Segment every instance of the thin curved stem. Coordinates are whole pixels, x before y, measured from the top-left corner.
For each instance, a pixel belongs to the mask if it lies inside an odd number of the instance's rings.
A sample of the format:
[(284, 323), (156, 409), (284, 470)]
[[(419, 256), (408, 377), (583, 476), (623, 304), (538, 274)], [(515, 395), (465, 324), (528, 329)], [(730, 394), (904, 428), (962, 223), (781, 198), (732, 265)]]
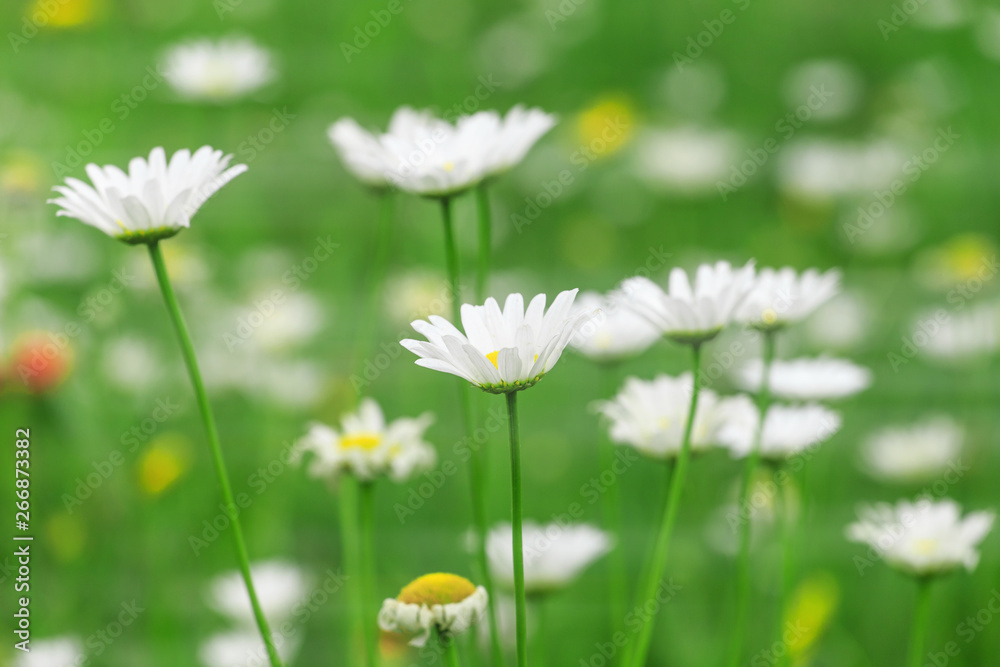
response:
[(227, 513), (231, 521), (233, 539), (240, 570), (248, 592), (254, 616), (266, 648), (272, 667), (282, 667), (282, 662), (275, 647), (268, 623), (264, 615), (252, 580), (248, 556), (241, 523), (228, 476), (214, 418), (201, 375), (192, 342), (171, 284), (162, 253), (157, 242), (148, 245), (151, 259), (167, 310), (171, 318), (194, 391), (208, 442), (212, 453), (213, 463)]
[(365, 594), (362, 570), (362, 558), (361, 554), (358, 501), (358, 489), (356, 481), (350, 477), (344, 477), (340, 483), (340, 500), (339, 504), (342, 547), (342, 555), (348, 574), (348, 594), (350, 603), (347, 618), (348, 640), (346, 644), (349, 655), (348, 664), (355, 667), (363, 662), (357, 651), (357, 638), (364, 636), (363, 620), (360, 611), (363, 607)]
[[(691, 438), (697, 407), (700, 390), (700, 345), (693, 346), (693, 389), (683, 438), (675, 467), (673, 469), (662, 522), (645, 580), (641, 586), (637, 606), (644, 607), (649, 600), (655, 600), (669, 553), (669, 548), (674, 527), (678, 513), (690, 458)], [(645, 617), (631, 661), (634, 667), (641, 667), (646, 662), (656, 615), (651, 613)]]
[(512, 525), (512, 554), (514, 570), (515, 603), (516, 613), (516, 651), (518, 667), (527, 667), (526, 622), (522, 528), (522, 491), (519, 430), (517, 408), (517, 392), (505, 393), (509, 420), (509, 429), (511, 469)]
[(930, 613), (930, 597), (931, 587), (929, 579), (920, 579), (918, 583), (917, 598), (913, 622), (908, 663), (909, 667), (920, 667), (922, 663), (922, 657)]
[[(783, 642), (785, 629), (787, 599), (792, 587), (794, 567), (793, 558), (793, 515), (789, 503), (789, 494), (784, 485), (792, 483), (791, 472), (786, 470), (784, 483), (776, 483), (775, 514), (780, 527), (781, 535), (781, 573), (777, 606), (777, 624), (776, 641)], [(790, 657), (787, 650), (778, 656), (777, 663), (778, 667), (788, 664)]]
[(744, 467), (738, 510), (740, 522), (739, 551), (737, 565), (736, 618), (733, 629), (728, 663), (730, 667), (738, 667), (746, 635), (749, 618), (750, 578), (750, 540), (752, 524), (752, 516), (743, 513), (749, 511), (753, 479), (759, 464), (761, 441), (765, 419), (770, 400), (770, 372), (775, 352), (775, 333), (766, 331), (763, 335), (763, 365), (761, 386), (758, 394), (759, 422), (752, 447)]
[(375, 595), (374, 562), (374, 484), (370, 482), (361, 482), (359, 486), (360, 494), (359, 510), (361, 529), (361, 570), (363, 579), (362, 622), (366, 646), (366, 666), (373, 667), (378, 663), (378, 652), (376, 626), (376, 614), (372, 603)]
[(478, 233), (479, 239), (479, 254), (478, 269), (476, 281), (476, 292), (477, 300), (481, 303), (485, 301), (490, 269), (491, 257), (492, 220), (488, 188), (487, 183), (483, 182), (476, 187), (475, 192), (477, 204), (479, 229)]

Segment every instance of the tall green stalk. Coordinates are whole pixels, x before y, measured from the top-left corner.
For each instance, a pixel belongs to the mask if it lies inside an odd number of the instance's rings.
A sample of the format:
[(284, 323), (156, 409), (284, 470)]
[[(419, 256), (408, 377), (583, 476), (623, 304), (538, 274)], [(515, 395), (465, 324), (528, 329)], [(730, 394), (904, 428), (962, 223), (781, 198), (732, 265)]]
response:
[(761, 441), (767, 411), (770, 401), (770, 373), (775, 351), (775, 333), (769, 331), (763, 333), (763, 350), (762, 379), (758, 398), (759, 422), (752, 447), (744, 466), (738, 510), (741, 519), (739, 549), (737, 568), (737, 581), (736, 618), (733, 628), (728, 665), (732, 667), (738, 667), (745, 640), (749, 616), (750, 580), (750, 540), (752, 524), (752, 516), (742, 516), (743, 511), (750, 507), (753, 479), (759, 464)]
[(370, 352), (375, 335), (378, 307), (378, 298), (382, 290), (387, 270), (392, 234), (394, 207), (394, 195), (389, 191), (379, 194), (379, 215), (377, 225), (375, 251), (370, 265), (370, 275), (365, 288), (365, 296), (357, 336), (355, 361), (358, 373), (362, 371), (361, 365)]
[(475, 189), (478, 215), (478, 234), (479, 238), (478, 267), (476, 282), (476, 290), (477, 298), (480, 302), (485, 301), (490, 269), (492, 230), (491, 232), (492, 220), (487, 182), (482, 182)]
[(512, 554), (514, 570), (515, 603), (516, 615), (516, 645), (517, 667), (527, 667), (526, 620), (522, 528), (522, 491), (519, 428), (517, 410), (517, 391), (505, 393), (507, 403), (510, 446), (511, 468), (512, 528)]
[[(655, 598), (663, 573), (669, 553), (669, 548), (673, 530), (679, 509), (691, 453), (691, 438), (700, 390), (701, 351), (700, 344), (694, 344), (692, 348), (693, 352), (693, 390), (684, 433), (676, 465), (673, 469), (662, 522), (645, 580), (639, 589), (640, 595), (635, 604), (641, 607)], [(635, 650), (630, 654), (633, 667), (641, 667), (646, 662), (656, 615), (647, 615), (641, 628)]]
[(254, 616), (265, 645), (272, 667), (282, 667), (282, 662), (275, 647), (269, 626), (261, 607), (252, 580), (243, 531), (229, 480), (213, 414), (209, 403), (191, 339), (170, 281), (162, 253), (158, 243), (149, 243), (149, 252), (166, 307), (172, 321), (195, 394), (207, 439), (211, 448), (213, 463), (225, 506), (231, 522), (233, 539), (241, 573), (248, 592)]
[(339, 491), (340, 499), (339, 503), (342, 555), (349, 579), (348, 591), (349, 603), (349, 611), (347, 615), (348, 637), (347, 645), (348, 664), (355, 667), (363, 662), (356, 650), (357, 646), (356, 641), (358, 637), (363, 637), (365, 632), (363, 626), (364, 620), (359, 612), (363, 608), (365, 592), (362, 571), (362, 563), (360, 529), (358, 519), (358, 484), (355, 478), (348, 476), (341, 478)]
[[(775, 515), (780, 527), (781, 535), (781, 573), (777, 606), (777, 624), (776, 641), (784, 642), (785, 619), (787, 600), (792, 587), (794, 567), (793, 558), (793, 517), (789, 504), (789, 493), (785, 488), (785, 484), (791, 484), (790, 471), (784, 470), (785, 480), (784, 484), (776, 482)], [(790, 659), (789, 652), (785, 651), (778, 656), (777, 667), (788, 664)], [(780, 466), (776, 470), (783, 470)]]
[(460, 666), (457, 648), (454, 639), (444, 636), (439, 630), (435, 629), (435, 635), (436, 635), (441, 656), (445, 659), (448, 667), (458, 667)]
[(376, 630), (376, 613), (372, 604), (375, 596), (374, 557), (374, 484), (370, 482), (359, 482), (360, 495), (359, 512), (361, 528), (360, 550), (361, 560), (360, 570), (363, 578), (362, 601), (361, 609), (366, 648), (366, 666), (375, 667), (378, 662), (378, 638)]
[[(476, 534), (476, 560), (480, 576), (489, 598), (488, 618), (490, 630), (492, 659), (495, 667), (503, 666), (503, 653), (501, 645), (497, 617), (497, 601), (486, 552), (487, 519), (486, 504), (488, 478), (487, 471), (487, 452), (480, 447), (472, 447), (469, 463), (470, 481), (473, 517)], [(450, 198), (441, 198), (444, 232), (446, 263), (452, 300), (452, 315), (454, 324), (459, 327), (461, 320), (460, 275)], [(464, 381), (457, 379), (465, 433), (471, 433), (473, 426), (472, 405), (468, 387)], [(477, 289), (481, 290), (485, 284), (485, 276), (488, 271), (488, 244), (486, 250), (485, 266), (481, 240), (480, 265), (478, 275)], [(480, 223), (480, 233), (484, 228), (482, 219)], [(488, 220), (485, 224), (487, 234), (489, 225)]]
[(920, 667), (922, 663), (922, 658), (930, 612), (930, 601), (931, 583), (929, 579), (923, 578), (918, 581), (917, 598), (913, 622), (908, 662), (909, 667)]

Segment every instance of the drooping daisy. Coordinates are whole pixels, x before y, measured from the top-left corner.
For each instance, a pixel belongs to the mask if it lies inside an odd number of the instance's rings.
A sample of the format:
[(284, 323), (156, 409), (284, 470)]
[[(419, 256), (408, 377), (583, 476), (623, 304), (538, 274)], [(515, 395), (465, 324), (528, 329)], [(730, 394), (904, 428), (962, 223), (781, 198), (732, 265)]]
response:
[(434, 418), (428, 413), (416, 418), (400, 418), (387, 423), (381, 409), (373, 399), (365, 398), (361, 403), (357, 413), (344, 415), (340, 431), (320, 423), (313, 424), (307, 434), (297, 443), (292, 455), (292, 461), (300, 461), (305, 451), (314, 454), (309, 469), (311, 476), (333, 480), (346, 471), (362, 480), (369, 481), (385, 474), (395, 481), (403, 481), (418, 473), (431, 468), (436, 463), (436, 451), (422, 437)]
[[(649, 456), (663, 459), (676, 457), (680, 451), (685, 430), (692, 391), (692, 374), (686, 373), (676, 378), (666, 375), (647, 381), (632, 377), (627, 378), (621, 392), (611, 400), (595, 403), (596, 409), (611, 421), (610, 436), (613, 442), (630, 445)], [(738, 449), (750, 446), (757, 419), (757, 410), (747, 396), (720, 398), (710, 390), (705, 389), (700, 392), (691, 435), (691, 451), (703, 451), (712, 446), (722, 445)]]
[(714, 338), (729, 324), (735, 310), (753, 287), (754, 269), (752, 261), (736, 270), (728, 262), (721, 261), (713, 265), (703, 264), (697, 268), (693, 287), (684, 270), (677, 268), (671, 270), (667, 292), (645, 277), (630, 278), (623, 282), (621, 289), (630, 307), (650, 321), (665, 336), (678, 343), (699, 344)]
[[(523, 544), (525, 583), (525, 593), (530, 596), (546, 594), (566, 587), (581, 574), (584, 569), (609, 551), (612, 546), (611, 537), (602, 530), (587, 524), (569, 525), (558, 523), (540, 525), (527, 521), (523, 526)], [(507, 523), (492, 528), (487, 537), (487, 552), (490, 570), (496, 583), (509, 590), (514, 589), (514, 571), (512, 557), (512, 546), (513, 534), (511, 525)]]
[(535, 296), (525, 310), (522, 295), (517, 293), (508, 296), (502, 312), (495, 298), (489, 298), (483, 306), (465, 304), (460, 308), (464, 333), (443, 317), (431, 316), (430, 321), (418, 320), (412, 323), (413, 329), (426, 337), (426, 341), (403, 339), (401, 344), (419, 357), (417, 365), (459, 376), (490, 393), (509, 393), (531, 387), (553, 368), (579, 324), (594, 314), (573, 314), (573, 303), (578, 290), (574, 289), (559, 293), (546, 313), (544, 293)]
[(423, 646), (433, 630), (448, 639), (464, 632), (481, 620), (487, 612), (488, 597), (485, 589), (458, 575), (443, 573), (435, 573), (422, 576), (405, 586), (397, 597), (385, 600), (378, 616), (379, 627), (384, 631), (417, 635), (409, 643), (415, 646)]
[[(201, 644), (198, 651), (199, 662), (205, 667), (255, 667), (268, 664), (268, 654), (264, 643), (258, 634), (243, 630), (236, 630), (214, 634)], [(282, 660), (288, 663), (293, 661), (301, 644), (300, 636), (297, 632), (287, 635), (275, 632), (273, 638), (274, 644)]]
[(654, 344), (660, 337), (659, 330), (613, 295), (603, 295), (593, 292), (584, 292), (577, 298), (574, 310), (581, 314), (591, 315), (570, 340), (570, 346), (582, 354), (593, 360), (605, 362), (628, 358), (642, 353)]
[(972, 512), (962, 519), (960, 506), (950, 498), (935, 502), (923, 499), (916, 502), (902, 501), (896, 505), (880, 504), (859, 509), (859, 521), (850, 525), (846, 531), (849, 540), (868, 544), (891, 566), (917, 577), (924, 577), (946, 573), (962, 567), (973, 571), (979, 560), (978, 545), (990, 531), (995, 517), (993, 512), (984, 511)]
[[(847, 360), (824, 357), (787, 360), (773, 360), (769, 375), (769, 392), (776, 397), (795, 400), (827, 400), (847, 397), (864, 390), (871, 384), (872, 374), (869, 369), (857, 365)], [(763, 374), (763, 360), (756, 359), (740, 367), (735, 378), (741, 389), (754, 392), (759, 391)]]
[[(840, 414), (815, 403), (801, 405), (772, 405), (768, 408), (760, 439), (760, 455), (763, 459), (784, 460), (825, 441), (834, 435), (842, 424)], [(734, 438), (729, 441), (731, 452), (737, 456), (744, 456), (750, 453), (753, 445), (751, 438)]]
[[(266, 617), (278, 626), (290, 617), (296, 606), (309, 592), (309, 578), (298, 566), (282, 561), (267, 561), (251, 565), (251, 571), (260, 604)], [(240, 572), (234, 571), (215, 577), (208, 589), (208, 603), (218, 613), (229, 618), (235, 623), (248, 629), (254, 629), (255, 620), (249, 596)], [(256, 642), (263, 648), (263, 644), (257, 636), (251, 635)]]
[(228, 38), (217, 41), (203, 39), (174, 46), (165, 55), (163, 62), (164, 75), (169, 84), (184, 98), (195, 101), (226, 102), (251, 94), (274, 79), (275, 74), (270, 53), (247, 38)]
[(65, 636), (45, 639), (32, 639), (29, 652), (25, 653), (18, 651), (18, 655), (13, 661), (13, 667), (69, 667), (82, 664), (86, 661), (83, 644), (78, 638)]
[(128, 175), (114, 165), (101, 167), (89, 163), (85, 169), (93, 185), (71, 178), (66, 179), (66, 186), (54, 186), (55, 190), (62, 196), (48, 201), (60, 207), (57, 215), (75, 218), (129, 244), (150, 243), (169, 237), (190, 226), (190, 220), (206, 200), (231, 180), (247, 170), (243, 164), (228, 167), (232, 156), (204, 145), (192, 155), (188, 149), (177, 151), (167, 163), (163, 147), (152, 149), (148, 160), (138, 157), (130, 161)]
[(917, 482), (932, 478), (946, 470), (960, 455), (964, 438), (964, 429), (952, 419), (943, 415), (936, 415), (907, 426), (895, 426), (879, 430), (866, 440), (863, 451), (863, 456), (869, 472), (879, 479), (898, 482)]
[(736, 311), (736, 320), (766, 331), (773, 330), (804, 319), (839, 291), (840, 273), (836, 269), (821, 273), (815, 269), (808, 269), (800, 274), (789, 266), (778, 270), (767, 268), (761, 269), (748, 296)]

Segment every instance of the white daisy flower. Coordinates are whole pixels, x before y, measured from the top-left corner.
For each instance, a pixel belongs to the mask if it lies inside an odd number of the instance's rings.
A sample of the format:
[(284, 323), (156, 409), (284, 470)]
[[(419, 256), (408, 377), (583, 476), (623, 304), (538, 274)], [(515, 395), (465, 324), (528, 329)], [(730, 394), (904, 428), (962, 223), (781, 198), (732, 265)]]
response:
[[(238, 630), (214, 634), (201, 644), (198, 651), (199, 662), (205, 667), (260, 667), (269, 664), (267, 650), (261, 636), (257, 632), (248, 630)], [(278, 654), (286, 664), (293, 661), (301, 644), (298, 634), (284, 635), (278, 632), (273, 632), (273, 640)]]
[(697, 268), (693, 288), (684, 270), (676, 268), (671, 271), (667, 293), (648, 278), (634, 277), (623, 282), (621, 288), (630, 307), (650, 321), (665, 336), (678, 343), (699, 344), (712, 339), (730, 323), (733, 313), (753, 286), (754, 270), (752, 261), (738, 269), (733, 269), (728, 262), (719, 261), (715, 265), (703, 264)]
[(1000, 347), (1000, 305), (996, 302), (981, 302), (961, 311), (952, 313), (941, 310), (923, 313), (913, 325), (912, 332), (901, 351), (908, 357), (916, 355), (922, 348), (928, 356), (940, 362), (953, 363), (964, 363), (970, 360), (994, 354)]
[(391, 157), (374, 134), (364, 129), (353, 118), (342, 118), (328, 128), (328, 137), (348, 171), (363, 184), (380, 190), (388, 186), (387, 175), (391, 170)]
[(584, 292), (577, 298), (574, 308), (578, 313), (592, 315), (578, 330), (570, 341), (570, 346), (588, 358), (598, 361), (614, 361), (638, 355), (647, 350), (660, 338), (660, 332), (647, 320), (623, 303), (615, 294), (603, 295), (593, 292)]
[[(844, 398), (865, 390), (872, 383), (872, 372), (847, 360), (826, 357), (786, 360), (773, 360), (769, 375), (769, 392), (774, 396), (785, 399), (809, 401)], [(755, 359), (739, 368), (735, 375), (736, 384), (743, 390), (756, 392), (760, 390), (763, 373), (763, 360)]]
[(444, 637), (451, 637), (463, 633), (482, 619), (487, 612), (488, 598), (485, 588), (476, 586), (466, 579), (457, 575), (444, 573), (433, 573), (418, 578), (403, 588), (398, 597), (385, 600), (378, 616), (379, 627), (385, 631), (416, 635), (409, 644), (422, 647), (434, 629)]
[[(687, 420), (693, 388), (692, 374), (686, 373), (677, 378), (662, 374), (648, 381), (632, 377), (626, 379), (624, 387), (612, 400), (596, 402), (594, 407), (611, 421), (610, 438), (615, 443), (631, 445), (644, 454), (656, 458), (670, 458), (679, 455)], [(751, 400), (745, 396), (719, 398), (712, 390), (704, 389), (700, 393), (691, 435), (691, 449), (696, 452), (720, 445), (735, 448), (749, 448), (757, 420), (757, 411)]]
[(936, 415), (907, 426), (894, 426), (877, 431), (866, 440), (863, 451), (864, 461), (869, 472), (879, 479), (898, 482), (914, 482), (928, 480), (945, 471), (960, 455), (964, 439), (964, 429), (951, 418), (943, 415)]
[(13, 667), (75, 667), (82, 664), (86, 661), (83, 644), (78, 638), (65, 636), (46, 639), (32, 639), (30, 646), (30, 651), (26, 653), (18, 652), (18, 656), (13, 661)]
[(537, 109), (527, 109), (517, 106), (503, 118), (495, 111), (484, 111), (458, 118), (454, 124), (436, 117), (428, 111), (417, 111), (404, 106), (394, 113), (386, 133), (378, 136), (367, 132), (350, 119), (342, 120), (330, 128), (330, 135), (349, 168), (364, 182), (378, 186), (389, 184), (411, 193), (431, 197), (448, 197), (472, 188), (484, 179), (500, 175), (521, 161), (531, 146), (554, 125), (556, 118)]
[(431, 315), (429, 321), (419, 320), (412, 322), (413, 329), (426, 337), (428, 341), (402, 340), (401, 345), (420, 357), (417, 365), (459, 376), (489, 393), (507, 393), (531, 387), (553, 368), (579, 325), (594, 314), (573, 314), (573, 303), (578, 290), (561, 291), (545, 313), (546, 295), (536, 295), (525, 310), (522, 295), (517, 293), (507, 296), (503, 312), (494, 298), (489, 298), (483, 306), (464, 304), (460, 310), (464, 333), (443, 317)]
[(821, 274), (815, 269), (809, 269), (800, 274), (790, 267), (779, 269), (764, 268), (758, 274), (751, 292), (736, 311), (736, 320), (763, 330), (775, 330), (787, 324), (799, 322), (839, 292), (840, 272), (834, 269)]
[[(792, 457), (827, 440), (838, 431), (842, 423), (839, 413), (817, 404), (810, 404), (790, 406), (778, 404), (772, 405), (768, 408), (761, 435), (760, 455), (763, 459), (782, 460)], [(733, 438), (731, 442), (730, 449), (735, 456), (745, 456), (751, 452), (753, 445), (753, 438)], [(755, 422), (753, 430), (758, 428)]]
[(204, 145), (192, 155), (188, 149), (177, 151), (167, 164), (164, 148), (158, 147), (151, 151), (148, 161), (140, 157), (130, 160), (128, 175), (114, 165), (102, 166), (87, 164), (86, 171), (93, 185), (89, 185), (74, 178), (66, 178), (66, 186), (53, 187), (62, 196), (48, 201), (60, 207), (57, 216), (73, 217), (129, 244), (150, 243), (169, 237), (190, 226), (190, 220), (206, 200), (230, 181), (248, 168), (244, 165), (228, 166), (232, 156)]
[[(276, 626), (289, 619), (296, 605), (309, 593), (310, 578), (298, 567), (290, 563), (275, 560), (257, 563), (251, 566), (251, 574), (261, 607), (265, 616)], [(232, 571), (216, 577), (209, 586), (207, 597), (209, 605), (218, 613), (229, 618), (235, 623), (252, 631), (257, 627), (248, 592), (240, 571)]]
[[(524, 522), (522, 529), (524, 564), (524, 583), (526, 595), (540, 595), (567, 587), (583, 570), (610, 550), (612, 546), (611, 537), (602, 530), (587, 524), (569, 525), (557, 523), (539, 525), (532, 522)], [(489, 567), (496, 583), (509, 590), (514, 590), (513, 541), (512, 525), (505, 523), (492, 528), (487, 535), (486, 548)]]
[(333, 480), (346, 471), (362, 480), (369, 481), (386, 474), (395, 481), (403, 481), (434, 466), (437, 457), (434, 448), (423, 439), (424, 433), (433, 421), (432, 415), (426, 413), (416, 418), (400, 418), (388, 424), (380, 407), (373, 399), (365, 398), (356, 413), (343, 416), (340, 431), (320, 423), (312, 424), (309, 431), (297, 444), (292, 453), (292, 462), (298, 462), (306, 451), (314, 454), (309, 469), (311, 476)]
[(185, 99), (197, 101), (224, 102), (247, 96), (273, 80), (275, 76), (270, 53), (247, 38), (227, 38), (216, 42), (204, 39), (174, 46), (165, 55), (163, 62), (164, 75), (169, 84)]
[(946, 573), (964, 566), (970, 572), (978, 564), (979, 554), (976, 548), (992, 528), (995, 513), (986, 511), (972, 512), (962, 519), (960, 506), (954, 500), (946, 499), (936, 502), (924, 499), (914, 502), (902, 501), (895, 506), (881, 504), (860, 508), (859, 521), (850, 525), (847, 530), (848, 540), (867, 544), (891, 566), (914, 576), (923, 577)]

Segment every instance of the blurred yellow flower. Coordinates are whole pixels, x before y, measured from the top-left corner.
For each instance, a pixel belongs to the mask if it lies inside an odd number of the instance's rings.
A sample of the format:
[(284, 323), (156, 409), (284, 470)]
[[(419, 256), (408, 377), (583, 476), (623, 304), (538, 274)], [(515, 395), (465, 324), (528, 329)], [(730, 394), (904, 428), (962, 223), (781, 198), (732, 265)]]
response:
[(795, 664), (804, 664), (804, 660), (830, 623), (839, 601), (839, 587), (833, 575), (825, 572), (820, 572), (812, 575), (800, 584), (790, 599), (785, 615), (785, 627), (795, 628), (796, 632), (788, 633), (788, 651)]
[(607, 156), (615, 152), (627, 143), (632, 134), (634, 121), (631, 107), (626, 99), (618, 97), (605, 97), (580, 113), (576, 126), (579, 139), (584, 145), (581, 157), (590, 160)]
[(35, 0), (27, 10), (26, 15), (33, 18), (40, 25), (56, 28), (64, 28), (80, 26), (91, 22), (98, 16), (100, 0)]
[(994, 277), (996, 272), (997, 244), (986, 235), (971, 233), (955, 236), (938, 246), (925, 251), (916, 260), (915, 269), (918, 279), (929, 288), (944, 291), (965, 283), (976, 292), (981, 287), (983, 282)]
[(42, 161), (33, 153), (18, 151), (6, 155), (0, 168), (0, 192), (7, 194), (33, 194), (41, 190), (42, 176), (44, 169)]
[(190, 444), (187, 438), (175, 433), (168, 433), (153, 439), (139, 461), (139, 477), (140, 485), (144, 493), (151, 496), (157, 496), (171, 487), (187, 470), (189, 466), (189, 458)]
[(81, 553), (85, 540), (84, 526), (79, 518), (66, 514), (54, 514), (45, 524), (46, 539), (51, 551), (58, 561), (65, 562), (76, 559)]

